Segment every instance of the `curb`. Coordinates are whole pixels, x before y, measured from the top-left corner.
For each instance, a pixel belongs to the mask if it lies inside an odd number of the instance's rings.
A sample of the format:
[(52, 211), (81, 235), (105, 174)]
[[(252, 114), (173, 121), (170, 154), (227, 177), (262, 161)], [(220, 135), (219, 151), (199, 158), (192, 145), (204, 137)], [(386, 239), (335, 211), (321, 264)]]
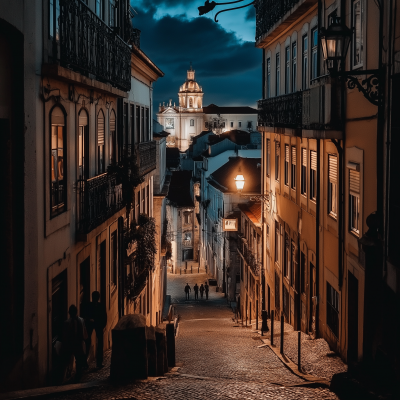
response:
[(2, 393), (0, 393), (0, 400), (17, 399), (36, 398), (41, 397), (41, 398), (67, 392), (71, 392), (83, 390), (99, 386), (105, 382), (98, 380), (84, 383), (71, 384), (65, 385), (45, 387), (40, 388), (17, 391)]

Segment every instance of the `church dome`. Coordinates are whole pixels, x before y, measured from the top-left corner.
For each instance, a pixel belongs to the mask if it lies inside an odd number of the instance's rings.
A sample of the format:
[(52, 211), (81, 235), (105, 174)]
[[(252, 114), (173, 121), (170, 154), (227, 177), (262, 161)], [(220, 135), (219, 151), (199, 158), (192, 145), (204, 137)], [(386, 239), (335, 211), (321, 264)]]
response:
[(184, 83), (184, 84), (180, 86), (180, 90), (179, 91), (180, 93), (185, 92), (202, 92), (202, 89), (196, 81), (192, 80), (189, 80)]
[(195, 77), (195, 72), (190, 64), (190, 68), (187, 72), (187, 78), (184, 84), (180, 86), (179, 93), (178, 92), (179, 100), (179, 106), (186, 110), (190, 112), (202, 112), (202, 106), (203, 94), (202, 87), (196, 82)]

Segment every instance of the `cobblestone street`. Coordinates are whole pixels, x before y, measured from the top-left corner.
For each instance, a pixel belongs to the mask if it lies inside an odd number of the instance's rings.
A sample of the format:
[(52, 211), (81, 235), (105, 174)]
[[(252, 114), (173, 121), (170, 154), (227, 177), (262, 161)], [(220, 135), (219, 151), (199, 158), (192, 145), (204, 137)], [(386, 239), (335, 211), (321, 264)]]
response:
[(109, 356), (105, 358), (106, 366), (99, 373), (94, 372), (87, 375), (83, 381), (99, 380), (99, 386), (70, 394), (61, 394), (53, 397), (59, 399), (150, 399), (154, 400), (163, 399), (337, 399), (338, 397), (327, 388), (313, 385), (291, 372), (269, 347), (263, 345), (259, 334), (234, 322), (232, 310), (221, 293), (216, 292), (215, 287), (210, 287), (209, 300), (202, 299), (194, 301), (193, 289), (187, 302), (185, 298), (184, 287), (187, 281), (192, 288), (196, 281), (199, 285), (207, 279), (206, 274), (168, 275), (168, 291), (179, 315), (179, 323), (176, 341), (176, 351), (177, 369), (162, 378), (132, 383), (122, 386), (111, 385), (107, 380), (109, 369)]

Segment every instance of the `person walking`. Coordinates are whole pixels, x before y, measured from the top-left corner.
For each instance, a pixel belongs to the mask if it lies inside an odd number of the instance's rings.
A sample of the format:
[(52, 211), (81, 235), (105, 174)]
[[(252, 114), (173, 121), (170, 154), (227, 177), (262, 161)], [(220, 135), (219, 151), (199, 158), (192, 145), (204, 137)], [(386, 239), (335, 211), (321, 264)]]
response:
[(195, 301), (197, 299), (198, 301), (198, 297), (199, 285), (198, 287), (197, 282), (194, 286)]
[(68, 363), (72, 355), (75, 357), (76, 367), (76, 380), (79, 381), (82, 375), (82, 371), (86, 364), (85, 343), (88, 337), (86, 327), (83, 318), (78, 317), (77, 312), (77, 308), (75, 305), (71, 305), (68, 312), (71, 317), (65, 321), (63, 327), (63, 338), (62, 342), (63, 350)]
[(91, 339), (93, 330), (95, 330), (97, 340), (96, 353), (96, 367), (100, 369), (103, 367), (103, 358), (104, 336), (103, 331), (107, 323), (107, 314), (105, 305), (103, 303), (99, 302), (100, 298), (100, 294), (97, 290), (92, 293), (92, 301), (88, 305), (86, 320), (87, 327), (88, 333), (88, 338), (86, 342), (87, 346), (86, 351), (87, 356), (89, 355), (91, 343)]
[(184, 290), (185, 290), (186, 296), (186, 300), (189, 300), (189, 293), (191, 290), (191, 289), (188, 283), (187, 283)]
[(208, 282), (206, 282), (204, 287), (206, 296), (206, 300), (208, 300), (209, 286), (207, 283)]
[(205, 289), (204, 288), (203, 284), (202, 283), (199, 289), (200, 293), (201, 300), (202, 298), (203, 300), (203, 294)]

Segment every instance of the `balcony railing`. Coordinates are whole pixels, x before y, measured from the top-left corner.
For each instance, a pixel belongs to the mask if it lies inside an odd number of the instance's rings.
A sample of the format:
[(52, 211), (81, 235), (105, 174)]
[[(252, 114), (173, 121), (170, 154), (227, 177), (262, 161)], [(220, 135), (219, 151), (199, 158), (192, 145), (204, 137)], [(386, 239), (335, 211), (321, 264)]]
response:
[(257, 259), (254, 253), (249, 249), (247, 244), (242, 241), (242, 239), (238, 239), (238, 250), (242, 257), (243, 257), (255, 276), (259, 277), (260, 275), (260, 264)]
[[(80, 0), (59, 0), (60, 4), (60, 12), (59, 23), (60, 35), (59, 39), (60, 57), (60, 61), (61, 65), (79, 72), (86, 75), (93, 75), (96, 80), (108, 83), (125, 91), (131, 90), (131, 51), (129, 46), (108, 26), (98, 17)], [(54, 47), (56, 53), (58, 52), (58, 46)], [(56, 60), (59, 54), (53, 54)]]
[(122, 193), (122, 184), (118, 184), (116, 174), (105, 173), (90, 179), (82, 179), (77, 181), (78, 207), (78, 231), (83, 234), (88, 233), (105, 221), (118, 211), (124, 207), (124, 203)]
[(286, 13), (290, 11), (292, 7), (296, 5), (301, 0), (256, 0), (255, 6), (256, 10), (256, 42), (260, 39), (262, 35), (268, 32)]
[(144, 175), (150, 172), (156, 168), (156, 142), (154, 141), (147, 142), (141, 143), (137, 146), (137, 159), (139, 170), (140, 175)]
[(303, 92), (299, 91), (294, 93), (262, 100), (258, 100), (258, 126), (272, 126), (298, 128), (302, 128), (303, 106)]

